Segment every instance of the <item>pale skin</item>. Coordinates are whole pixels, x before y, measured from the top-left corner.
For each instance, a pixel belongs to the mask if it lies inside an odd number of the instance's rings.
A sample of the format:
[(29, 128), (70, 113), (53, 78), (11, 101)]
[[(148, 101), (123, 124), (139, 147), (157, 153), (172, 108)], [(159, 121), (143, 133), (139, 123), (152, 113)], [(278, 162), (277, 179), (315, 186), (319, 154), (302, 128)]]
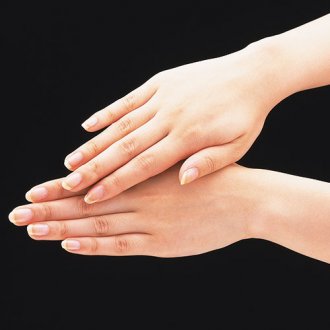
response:
[[(28, 231), (32, 238), (42, 240), (63, 240), (63, 247), (73, 253), (96, 255), (151, 255), (169, 257), (197, 254), (220, 248), (246, 238), (262, 238), (282, 245), (303, 254), (330, 263), (330, 221), (330, 187), (327, 183), (264, 170), (249, 169), (232, 164), (242, 157), (257, 137), (268, 114), (277, 103), (295, 92), (330, 84), (330, 14), (319, 19), (282, 34), (264, 39), (230, 55), (184, 66), (158, 74), (132, 93), (95, 114), (83, 126), (89, 131), (96, 131), (110, 125), (101, 133), (68, 157), (64, 164), (75, 172), (68, 177), (41, 184), (29, 191), (25, 197), (34, 204), (17, 208), (10, 215), (10, 220), (17, 225), (28, 225)], [(187, 159), (178, 166), (169, 168), (182, 159)]]
[[(287, 32), (258, 41), (241, 50), (230, 55), (186, 65), (157, 74), (140, 87), (92, 116), (82, 126), (89, 131), (96, 131), (106, 127), (104, 131), (79, 148), (65, 159), (65, 165), (74, 172), (61, 182), (66, 190), (77, 191), (88, 188), (85, 202), (90, 203), (102, 201), (117, 195), (132, 186), (162, 172), (181, 160), (186, 159), (179, 172), (179, 177), (182, 184), (186, 184), (239, 160), (248, 150), (259, 134), (268, 114), (281, 100), (298, 91), (330, 84), (330, 14), (319, 19)], [(39, 201), (42, 195), (34, 191), (29, 194), (30, 201)]]
[(181, 186), (177, 180), (180, 165), (176, 165), (165, 172), (138, 185), (109, 200), (90, 205), (84, 202), (84, 193), (67, 192), (61, 188), (61, 179), (43, 184), (50, 190), (50, 201), (17, 207), (10, 215), (11, 222), (19, 226), (27, 225), (29, 235), (35, 240), (63, 240), (62, 245), (69, 252), (86, 255), (109, 255), (114, 256), (137, 255), (149, 255), (161, 257), (174, 257), (194, 255), (221, 248), (243, 239), (259, 238), (271, 241), (303, 254), (330, 263), (330, 184), (323, 182), (266, 170), (247, 168), (234, 164), (200, 179), (190, 185)]

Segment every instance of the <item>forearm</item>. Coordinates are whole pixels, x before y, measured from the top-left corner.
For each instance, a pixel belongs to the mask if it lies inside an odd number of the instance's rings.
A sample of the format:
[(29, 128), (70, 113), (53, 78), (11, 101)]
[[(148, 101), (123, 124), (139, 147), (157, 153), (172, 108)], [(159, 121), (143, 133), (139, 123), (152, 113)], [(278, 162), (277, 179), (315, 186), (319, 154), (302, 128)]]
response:
[(330, 84), (330, 13), (318, 19), (286, 32), (260, 40), (248, 46), (253, 49), (256, 49), (265, 55), (269, 64), (268, 70), (272, 73), (271, 77), (273, 81), (272, 91), (281, 94), (280, 100), (296, 92), (312, 88), (323, 86)]
[(252, 236), (271, 241), (303, 254), (326, 262), (330, 263), (330, 183), (318, 181), (275, 172), (268, 171), (267, 177), (264, 182), (267, 199), (263, 211), (265, 216), (260, 218), (254, 223)]

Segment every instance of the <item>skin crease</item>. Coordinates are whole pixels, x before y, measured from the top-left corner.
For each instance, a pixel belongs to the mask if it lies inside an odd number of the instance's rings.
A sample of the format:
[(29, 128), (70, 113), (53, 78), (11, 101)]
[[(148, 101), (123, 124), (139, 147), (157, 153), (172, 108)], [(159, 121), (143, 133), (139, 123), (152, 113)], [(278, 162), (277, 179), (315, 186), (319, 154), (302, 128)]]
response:
[[(330, 14), (319, 19), (279, 35), (263, 39), (234, 54), (181, 67), (158, 74), (137, 90), (94, 115), (94, 126), (83, 125), (88, 131), (96, 131), (111, 124), (104, 132), (78, 149), (82, 154), (74, 157), (80, 164), (68, 167), (80, 174), (81, 183), (69, 192), (61, 187), (70, 188), (64, 179), (54, 180), (36, 187), (27, 193), (27, 199), (35, 204), (17, 208), (10, 215), (10, 220), (17, 225), (35, 224), (28, 226), (29, 234), (35, 239), (64, 240), (63, 246), (71, 252), (83, 254), (126, 255), (142, 254), (169, 257), (197, 254), (220, 248), (246, 238), (259, 238), (271, 241), (313, 258), (330, 262), (330, 187), (329, 183), (264, 170), (248, 169), (235, 165), (225, 166), (236, 161), (246, 152), (260, 132), (268, 112), (282, 99), (298, 91), (330, 84)], [(84, 200), (91, 203), (96, 201), (91, 194), (101, 187), (101, 203), (89, 205)], [(47, 221), (50, 232), (45, 236), (36, 235), (36, 228), (42, 229)], [(196, 175), (201, 178), (187, 186), (180, 186), (177, 180), (178, 175), (185, 184), (196, 179)], [(188, 157), (184, 163), (156, 176), (179, 161)], [(185, 177), (184, 172), (192, 166), (198, 168)], [(70, 245), (75, 241), (80, 243), (80, 249)], [(90, 186), (100, 179), (99, 183), (90, 191)]]
[[(311, 257), (330, 262), (330, 227), (329, 223), (330, 205), (330, 184), (323, 182), (266, 170), (250, 169), (234, 164), (203, 178), (189, 185), (181, 186), (177, 180), (180, 163), (165, 172), (138, 185), (107, 201), (90, 205), (84, 202), (83, 196), (71, 192), (72, 197), (58, 184), (59, 189), (52, 192), (52, 200), (19, 207), (11, 213), (10, 218), (16, 225), (28, 225), (28, 233), (35, 240), (63, 240), (63, 247), (73, 253), (92, 255), (149, 255), (163, 257), (175, 257), (199, 254), (224, 247), (243, 239), (252, 238), (266, 239)], [(33, 216), (27, 221), (16, 222), (15, 212), (24, 208), (31, 210)], [(39, 236), (36, 230), (42, 225), (48, 225), (48, 234)], [(70, 248), (72, 240), (80, 243), (80, 249)], [(55, 183), (54, 182), (42, 184), (46, 187)]]

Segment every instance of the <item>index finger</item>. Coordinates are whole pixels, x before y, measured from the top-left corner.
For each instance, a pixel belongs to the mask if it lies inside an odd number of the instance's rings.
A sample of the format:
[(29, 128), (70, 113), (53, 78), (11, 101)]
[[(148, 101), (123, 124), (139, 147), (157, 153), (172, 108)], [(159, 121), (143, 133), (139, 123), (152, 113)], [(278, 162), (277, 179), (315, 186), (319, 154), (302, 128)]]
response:
[(90, 132), (94, 132), (99, 130), (111, 124), (119, 119), (128, 113), (138, 108), (148, 102), (153, 96), (156, 92), (157, 89), (153, 79), (151, 78), (146, 82), (142, 85), (118, 100), (101, 110), (95, 113), (82, 124), (82, 127), (86, 130)]
[(80, 195), (86, 193), (87, 189), (82, 190), (77, 192), (74, 192), (66, 190), (62, 187), (62, 182), (64, 178), (60, 178), (58, 179), (52, 180), (38, 185), (32, 188), (26, 193), (25, 197), (27, 201), (35, 203), (38, 202), (42, 202), (61, 199)]

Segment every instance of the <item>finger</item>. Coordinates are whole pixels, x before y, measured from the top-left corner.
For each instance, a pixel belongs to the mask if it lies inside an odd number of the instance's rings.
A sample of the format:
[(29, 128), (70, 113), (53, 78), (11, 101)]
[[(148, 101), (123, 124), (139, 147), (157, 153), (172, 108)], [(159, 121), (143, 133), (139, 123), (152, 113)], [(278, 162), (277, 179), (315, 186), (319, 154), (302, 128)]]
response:
[(43, 183), (32, 188), (27, 192), (25, 196), (26, 200), (33, 203), (54, 200), (61, 199), (79, 195), (85, 194), (85, 190), (78, 192), (72, 192), (65, 190), (62, 186), (62, 182), (63, 178), (60, 178)]
[(150, 121), (114, 144), (90, 161), (76, 170), (63, 180), (62, 185), (66, 190), (78, 191), (87, 187), (93, 184), (125, 164), (137, 155), (166, 136), (167, 132), (165, 127), (154, 123), (155, 119)]
[(150, 100), (156, 91), (156, 86), (151, 78), (148, 81), (139, 87), (120, 99), (111, 104), (105, 108), (99, 111), (94, 114), (82, 124), (83, 128), (88, 131), (93, 132), (101, 129), (111, 124), (119, 119), (126, 114), (136, 109), (144, 104)]
[(147, 228), (146, 224), (135, 216), (134, 213), (117, 213), (115, 214), (109, 214), (80, 219), (76, 219), (57, 221), (51, 221), (28, 224), (27, 231), (31, 238), (38, 240), (62, 240), (69, 237), (101, 237), (133, 233), (144, 233)]
[(101, 181), (91, 189), (85, 197), (85, 201), (88, 203), (93, 203), (102, 201), (114, 197), (127, 189), (147, 179), (164, 171), (182, 159), (182, 155), (179, 151), (174, 149), (176, 144), (172, 137), (168, 136), (156, 144), (133, 159), (125, 165)]
[(188, 158), (182, 165), (179, 174), (179, 180), (182, 185), (187, 184), (194, 181), (199, 178), (211, 173), (237, 161), (243, 156), (239, 151), (238, 144), (235, 139), (234, 142), (218, 146), (209, 147), (199, 151)]
[(64, 199), (47, 202), (38, 203), (20, 206), (14, 209), (9, 216), (9, 220), (17, 226), (22, 226), (34, 222), (83, 218), (105, 214), (129, 212), (134, 210), (134, 201), (122, 195), (111, 200), (97, 205), (97, 207), (93, 207), (93, 205), (89, 205), (84, 201), (83, 196), (77, 196)]
[(122, 235), (107, 237), (95, 237), (73, 238), (66, 239), (62, 243), (62, 247), (69, 252), (84, 255), (98, 255), (117, 256), (140, 255), (151, 255), (153, 242), (152, 236), (147, 234), (126, 234)]
[(64, 164), (70, 170), (74, 170), (99, 154), (111, 145), (147, 122), (153, 117), (156, 111), (156, 105), (153, 101), (148, 103), (124, 116), (104, 131), (83, 145), (66, 157)]

